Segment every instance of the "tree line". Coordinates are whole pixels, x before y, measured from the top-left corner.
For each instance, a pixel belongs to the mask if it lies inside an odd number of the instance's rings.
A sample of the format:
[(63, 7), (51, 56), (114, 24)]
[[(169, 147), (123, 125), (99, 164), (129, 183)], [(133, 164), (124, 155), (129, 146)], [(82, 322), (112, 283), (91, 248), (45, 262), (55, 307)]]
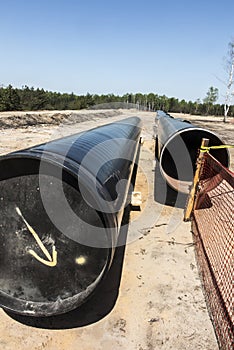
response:
[[(215, 103), (218, 97), (218, 89), (211, 87), (207, 93), (206, 97), (202, 100), (199, 99), (194, 102), (167, 96), (153, 93), (144, 94), (140, 93), (127, 93), (121, 96), (112, 94), (104, 94), (100, 95), (87, 93), (86, 95), (76, 95), (73, 93), (63, 93), (48, 91), (43, 89), (25, 86), (21, 88), (15, 88), (11, 85), (4, 87), (0, 87), (0, 111), (27, 111), (50, 110), (77, 110), (89, 108), (93, 108), (98, 105), (102, 108), (136, 108), (140, 110), (147, 110), (151, 111), (162, 110), (166, 112), (182, 113), (198, 115), (214, 115), (218, 116), (223, 115), (224, 105)], [(234, 117), (234, 106), (230, 106), (228, 115)]]

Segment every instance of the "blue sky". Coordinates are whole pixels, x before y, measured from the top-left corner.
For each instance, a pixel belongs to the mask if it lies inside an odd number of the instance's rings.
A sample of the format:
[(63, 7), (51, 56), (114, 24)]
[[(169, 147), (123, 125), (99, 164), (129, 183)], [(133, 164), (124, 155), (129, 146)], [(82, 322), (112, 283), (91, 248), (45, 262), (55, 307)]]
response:
[(25, 85), (37, 87), (52, 91), (96, 94), (109, 93), (119, 94), (140, 92), (145, 93), (153, 92), (161, 95), (194, 101), (198, 98), (204, 98), (210, 86), (218, 87), (221, 95), (224, 91), (224, 87), (217, 77), (225, 78), (225, 72), (223, 68), (223, 58), (227, 53), (228, 43), (234, 36), (234, 0), (213, 1), (209, 0), (183, 1), (162, 0), (128, 1), (102, 1), (48, 0), (32, 1), (0, 0), (0, 84), (18, 87)]

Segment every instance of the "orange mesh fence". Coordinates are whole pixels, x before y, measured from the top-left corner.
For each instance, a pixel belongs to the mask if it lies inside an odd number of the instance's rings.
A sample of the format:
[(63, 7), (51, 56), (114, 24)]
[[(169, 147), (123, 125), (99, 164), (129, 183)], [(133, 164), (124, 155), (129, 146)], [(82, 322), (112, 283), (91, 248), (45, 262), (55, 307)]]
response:
[(214, 158), (208, 152), (204, 156), (204, 164), (200, 180), (195, 209), (193, 213), (193, 219), (192, 226), (194, 235), (197, 261), (201, 277), (207, 304), (210, 315), (216, 334), (220, 349), (225, 350), (234, 350), (234, 258), (233, 260), (234, 250), (234, 173), (225, 168)]

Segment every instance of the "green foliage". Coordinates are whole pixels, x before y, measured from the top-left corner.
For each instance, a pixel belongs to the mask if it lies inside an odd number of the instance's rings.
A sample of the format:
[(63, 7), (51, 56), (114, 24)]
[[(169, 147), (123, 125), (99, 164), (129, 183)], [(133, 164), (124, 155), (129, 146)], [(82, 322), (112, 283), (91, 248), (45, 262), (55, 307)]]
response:
[(19, 110), (21, 109), (20, 102), (20, 98), (18, 94), (16, 89), (14, 89), (10, 84), (8, 87), (4, 89), (2, 87), (0, 90), (0, 111), (10, 111)]
[[(0, 111), (7, 111), (20, 110), (27, 111), (50, 110), (78, 110), (86, 108), (95, 108), (95, 106), (102, 108), (137, 108), (141, 110), (149, 110), (154, 111), (159, 110), (163, 110), (167, 112), (182, 113), (200, 115), (208, 114), (217, 115), (222, 115), (223, 105), (215, 104), (218, 97), (218, 88), (210, 87), (206, 97), (204, 98), (203, 103), (199, 99), (194, 102), (190, 101), (180, 100), (173, 97), (169, 98), (164, 95), (160, 96), (157, 94), (151, 93), (147, 94), (137, 93), (127, 93), (121, 96), (111, 94), (101, 95), (86, 93), (88, 94), (78, 96), (73, 93), (62, 93), (47, 91), (37, 88), (24, 86), (20, 89), (14, 88), (10, 85), (7, 87), (0, 87)], [(234, 115), (234, 108), (232, 107), (229, 112), (230, 116)]]
[(209, 114), (211, 108), (218, 99), (219, 95), (218, 88), (213, 88), (215, 87), (211, 86), (208, 91), (206, 96), (203, 100), (203, 101), (206, 106), (206, 114)]
[(219, 96), (218, 89), (219, 88), (213, 88), (215, 87), (211, 86), (208, 91), (206, 96), (203, 101), (205, 102), (203, 103), (214, 104), (217, 100)]

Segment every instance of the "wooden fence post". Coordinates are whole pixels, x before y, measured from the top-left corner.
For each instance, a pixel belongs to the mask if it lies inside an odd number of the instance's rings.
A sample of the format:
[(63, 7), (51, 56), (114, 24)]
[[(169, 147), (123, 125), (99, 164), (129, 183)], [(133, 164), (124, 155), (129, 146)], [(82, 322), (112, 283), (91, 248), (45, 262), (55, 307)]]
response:
[[(200, 149), (196, 164), (196, 169), (193, 181), (189, 195), (187, 203), (185, 210), (184, 217), (184, 221), (190, 221), (191, 217), (194, 207), (195, 199), (196, 197), (198, 184), (199, 182), (202, 169), (203, 162), (204, 156), (204, 152)], [(202, 140), (201, 147), (208, 147), (209, 143), (209, 139), (203, 138)]]

